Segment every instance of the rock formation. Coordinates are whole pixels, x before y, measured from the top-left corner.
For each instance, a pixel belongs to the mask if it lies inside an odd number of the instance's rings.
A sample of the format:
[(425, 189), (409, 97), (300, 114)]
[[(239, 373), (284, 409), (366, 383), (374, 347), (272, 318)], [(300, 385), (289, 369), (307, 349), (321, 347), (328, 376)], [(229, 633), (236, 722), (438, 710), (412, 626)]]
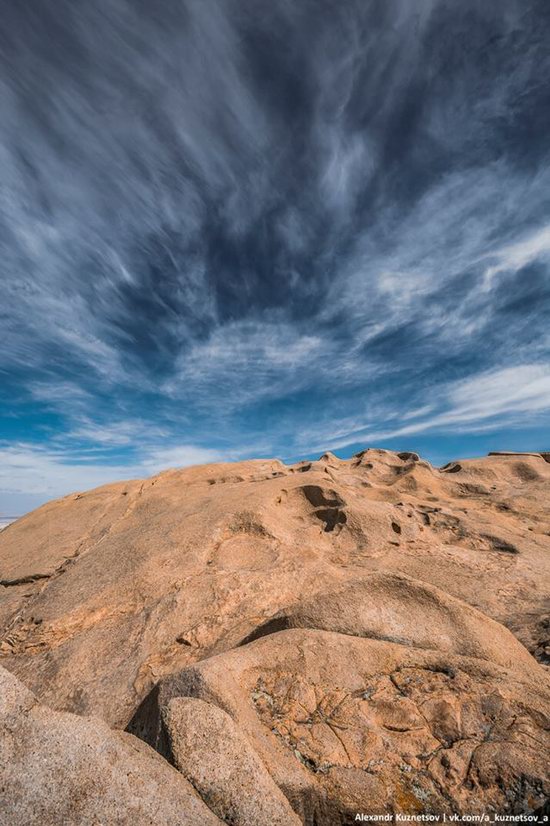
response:
[[(7, 527), (0, 535), (0, 656), (8, 708), (2, 712), (1, 781), (9, 824), (56, 823), (53, 797), (67, 823), (145, 823), (159, 794), (154, 823), (306, 824), (328, 826), (355, 822), (355, 813), (527, 814), (542, 810), (550, 794), (548, 715), (550, 711), (550, 464), (540, 455), (498, 455), (434, 468), (414, 454), (369, 449), (344, 462), (331, 454), (292, 466), (265, 460), (168, 471), (148, 480), (114, 484), (52, 502)], [(41, 819), (32, 820), (32, 798), (40, 800)], [(103, 798), (113, 814), (103, 821), (98, 814)], [(41, 779), (53, 773), (54, 781), (40, 793)], [(90, 792), (91, 773), (103, 780)], [(83, 755), (89, 751), (92, 763), (87, 772)]]
[(87, 719), (63, 712), (55, 712), (39, 704), (34, 696), (12, 675), (2, 668), (0, 672), (0, 823), (30, 826), (54, 826), (78, 824), (148, 826), (152, 823), (172, 824), (176, 826), (212, 826), (219, 823), (188, 782), (152, 750), (136, 738), (123, 732), (112, 731), (101, 719)]

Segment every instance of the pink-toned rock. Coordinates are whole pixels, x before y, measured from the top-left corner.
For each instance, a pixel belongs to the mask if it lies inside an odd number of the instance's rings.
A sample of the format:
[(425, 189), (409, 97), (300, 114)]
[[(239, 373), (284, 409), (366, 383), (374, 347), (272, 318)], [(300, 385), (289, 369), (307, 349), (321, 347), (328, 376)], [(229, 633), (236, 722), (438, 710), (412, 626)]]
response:
[(196, 698), (174, 698), (163, 710), (163, 720), (169, 740), (171, 756), (176, 766), (192, 783), (212, 810), (225, 822), (240, 826), (252, 824), (269, 824), (273, 826), (298, 826), (302, 822), (293, 811), (289, 803), (272, 779), (267, 769), (228, 714), (218, 707)]
[[(339, 823), (369, 805), (409, 812), (445, 806), (468, 813), (482, 801), (488, 810), (535, 811), (546, 791), (547, 744), (544, 733), (550, 654), (550, 464), (538, 455), (511, 455), (459, 461), (437, 470), (414, 453), (367, 450), (346, 461), (326, 453), (321, 459), (288, 466), (274, 459), (167, 471), (148, 480), (114, 484), (51, 502), (0, 532), (0, 662), (51, 709), (102, 718), (108, 726), (130, 729), (169, 758), (168, 702), (181, 694), (203, 700), (229, 714), (232, 742), (248, 742), (247, 759), (265, 767), (273, 782), (265, 804), (284, 810), (284, 796), (304, 823)], [(217, 782), (234, 816), (245, 818), (219, 764), (214, 775), (201, 774), (206, 798)], [(117, 763), (131, 758), (112, 731), (98, 723), (94, 754), (107, 742)], [(186, 781), (157, 756), (169, 788)], [(18, 690), (14, 716), (25, 718), (25, 695)], [(187, 763), (179, 750), (181, 774), (200, 768)], [(404, 668), (417, 682), (400, 684)], [(41, 744), (37, 760), (46, 760), (48, 749)], [(21, 787), (21, 799), (27, 801), (30, 787)], [(113, 789), (120, 789), (121, 775), (114, 776)], [(237, 745), (226, 761), (236, 760)]]
[(149, 826), (153, 823), (174, 826), (214, 826), (220, 822), (199, 798), (190, 784), (149, 747), (129, 734), (114, 732), (101, 720), (80, 718), (71, 714), (53, 711), (37, 703), (33, 695), (10, 673), (0, 668), (0, 825), (5, 826), (92, 826)]
[(257, 641), (198, 663), (162, 685), (157, 700), (161, 709), (172, 707), (177, 696), (200, 697), (227, 710), (304, 822), (330, 826), (352, 822), (355, 811), (386, 813), (532, 814), (550, 796), (550, 740), (549, 725), (550, 691), (541, 674), (523, 675), (479, 659), (451, 655), (325, 631), (289, 630), (268, 635)]

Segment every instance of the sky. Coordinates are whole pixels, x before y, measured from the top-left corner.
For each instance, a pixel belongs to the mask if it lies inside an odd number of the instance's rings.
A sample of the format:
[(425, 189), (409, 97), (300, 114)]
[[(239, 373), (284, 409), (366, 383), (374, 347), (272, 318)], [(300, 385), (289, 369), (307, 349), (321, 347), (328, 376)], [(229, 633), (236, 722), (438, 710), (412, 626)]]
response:
[(547, 0), (60, 0), (4, 0), (0, 38), (0, 515), (17, 515), (49, 499), (117, 479), (147, 476), (167, 467), (273, 455), (288, 462), (332, 450), (343, 457), (369, 446), (417, 450), (435, 464), (496, 449), (550, 450), (550, 5)]

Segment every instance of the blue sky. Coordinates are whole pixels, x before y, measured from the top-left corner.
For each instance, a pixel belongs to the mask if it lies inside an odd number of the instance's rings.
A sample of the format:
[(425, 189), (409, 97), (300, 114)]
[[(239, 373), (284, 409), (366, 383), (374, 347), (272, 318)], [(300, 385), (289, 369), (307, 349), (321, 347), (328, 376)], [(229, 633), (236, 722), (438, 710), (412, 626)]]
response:
[(16, 515), (50, 498), (119, 478), (143, 476), (170, 466), (271, 455), (290, 460), (334, 450), (344, 457), (368, 445), (417, 450), (436, 463), (493, 449), (550, 449), (550, 84), (550, 7), (547, 0), (462, 0), (135, 0), (28, 0), (8, 5), (0, 35), (0, 246), (0, 514)]

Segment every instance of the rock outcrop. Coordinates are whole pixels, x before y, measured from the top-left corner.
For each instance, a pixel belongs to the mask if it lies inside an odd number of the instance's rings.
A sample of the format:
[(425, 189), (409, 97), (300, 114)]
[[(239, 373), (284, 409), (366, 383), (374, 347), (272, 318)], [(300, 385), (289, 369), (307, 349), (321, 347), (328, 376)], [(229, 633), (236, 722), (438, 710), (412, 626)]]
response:
[[(438, 470), (413, 453), (367, 450), (345, 462), (331, 454), (292, 466), (265, 460), (168, 471), (148, 480), (115, 484), (50, 503), (7, 527), (0, 535), (0, 663), (34, 692), (32, 726), (22, 710), (11, 716), (21, 728), (12, 769), (1, 764), (17, 825), (31, 808), (32, 784), (16, 781), (27, 759), (39, 776), (48, 759), (57, 762), (61, 806), (70, 806), (87, 782), (77, 743), (95, 755), (96, 774), (107, 778), (90, 805), (103, 794), (122, 803), (110, 823), (141, 823), (130, 807), (133, 787), (122, 780), (132, 760), (131, 776), (147, 775), (139, 805), (146, 812), (157, 782), (165, 785), (155, 824), (193, 822), (342, 824), (354, 821), (354, 812), (531, 813), (542, 809), (550, 792), (548, 731), (550, 639), (550, 464), (538, 455), (509, 455), (454, 462)], [(65, 758), (46, 742), (61, 743), (59, 731), (73, 742)], [(67, 809), (69, 823), (104, 822), (85, 814)], [(177, 804), (187, 820), (171, 819), (169, 795)], [(100, 764), (110, 754), (109, 772)], [(141, 739), (112, 730), (126, 729)]]

